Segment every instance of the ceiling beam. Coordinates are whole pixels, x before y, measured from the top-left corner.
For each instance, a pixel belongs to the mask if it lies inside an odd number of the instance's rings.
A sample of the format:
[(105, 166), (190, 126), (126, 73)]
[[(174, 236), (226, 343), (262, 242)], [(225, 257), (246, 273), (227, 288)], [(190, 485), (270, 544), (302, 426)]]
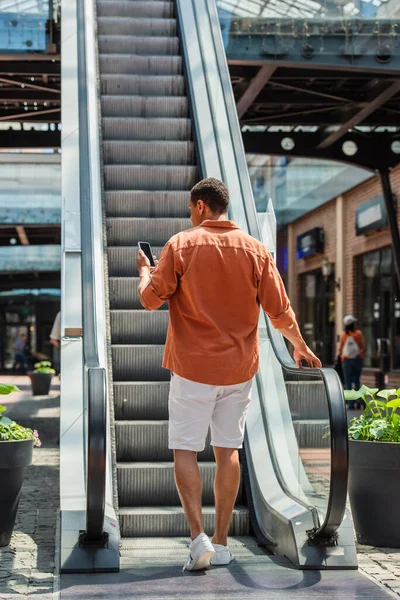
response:
[(25, 62), (20, 61), (6, 62), (0, 59), (0, 73), (11, 76), (18, 75), (24, 75), (41, 77), (43, 74), (54, 75), (59, 75), (61, 70), (61, 65), (59, 61), (55, 62), (41, 60), (41, 61), (30, 62), (24, 61)]
[(61, 58), (61, 54), (50, 54), (34, 53), (30, 53), (24, 54), (16, 53), (14, 54), (0, 54), (0, 63), (3, 62), (31, 62), (31, 63), (40, 61), (51, 62), (60, 62)]
[[(60, 113), (61, 108), (52, 108), (52, 109), (32, 111), (26, 111), (21, 113), (11, 114), (7, 112), (0, 117), (0, 121), (10, 121), (14, 120), (29, 119), (33, 117), (37, 120), (41, 120), (42, 115), (47, 115), (51, 114)], [(46, 117), (45, 122), (48, 122), (48, 119)], [(53, 122), (52, 118), (49, 122)]]
[(237, 103), (237, 111), (239, 119), (246, 113), (248, 109), (269, 80), (276, 69), (276, 65), (272, 64), (267, 64), (260, 69), (255, 77), (251, 80), (250, 84)]
[(61, 94), (61, 90), (59, 89), (42, 86), (26, 81), (19, 81), (14, 79), (8, 78), (0, 77), (0, 82), (3, 83), (14, 85), (25, 88), (39, 90), (48, 92), (52, 92), (56, 94)]
[(6, 101), (13, 102), (33, 101), (42, 102), (49, 101), (56, 102), (60, 102), (60, 99), (56, 97), (53, 92), (49, 92), (30, 90), (23, 89), (14, 87), (10, 90), (3, 90), (0, 86), (0, 102)]
[(318, 146), (319, 149), (326, 149), (340, 139), (350, 130), (355, 126), (360, 124), (369, 116), (400, 91), (400, 79), (394, 82), (365, 106), (351, 118), (347, 121), (336, 131), (324, 139)]
[(29, 245), (29, 240), (25, 230), (24, 226), (17, 226), (16, 229), (19, 239), (22, 245)]

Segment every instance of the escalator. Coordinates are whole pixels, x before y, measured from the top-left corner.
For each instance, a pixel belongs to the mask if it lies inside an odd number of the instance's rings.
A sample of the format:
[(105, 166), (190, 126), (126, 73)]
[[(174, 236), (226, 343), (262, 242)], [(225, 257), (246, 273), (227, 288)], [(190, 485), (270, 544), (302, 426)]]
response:
[[(97, 0), (96, 14), (90, 0), (86, 0), (86, 13), (81, 12), (80, 26), (96, 33), (98, 75), (80, 77), (81, 87), (91, 82), (94, 96), (83, 94), (87, 112), (93, 117), (92, 134), (96, 131), (96, 117), (101, 133), (86, 166), (89, 171), (98, 154), (98, 169), (102, 184), (102, 206), (88, 215), (93, 245), (100, 243), (93, 223), (104, 224), (104, 255), (97, 249), (104, 262), (104, 283), (83, 270), (84, 330), (96, 329), (92, 343), (101, 342), (106, 349), (85, 369), (106, 370), (103, 388), (88, 385), (88, 446), (86, 532), (81, 530), (79, 546), (70, 546), (78, 558), (62, 562), (64, 572), (81, 571), (79, 553), (94, 552), (101, 537), (101, 551), (110, 550), (109, 541), (120, 528), (123, 565), (157, 560), (182, 562), (187, 552), (188, 529), (174, 484), (172, 451), (168, 450), (168, 407), (169, 373), (160, 367), (168, 323), (167, 305), (155, 313), (143, 310), (137, 294), (138, 274), (135, 266), (138, 240), (150, 242), (157, 256), (170, 236), (191, 226), (188, 217), (189, 190), (200, 178), (212, 176), (226, 181), (231, 195), (230, 218), (276, 253), (276, 227), (272, 205), (262, 220), (256, 215), (221, 37), (214, 0)], [(261, 313), (259, 325), (261, 369), (255, 380), (242, 457), (242, 480), (230, 528), (231, 545), (238, 558), (265, 557), (271, 552), (288, 560), (301, 569), (355, 569), (357, 564), (351, 519), (345, 509), (347, 486), (347, 421), (340, 383), (332, 370), (296, 369), (280, 334), (273, 330), (267, 317)], [(210, 534), (214, 527), (213, 484), (215, 466), (209, 442), (198, 458), (203, 481), (204, 528)], [(95, 512), (101, 536), (90, 532), (90, 511)], [(108, 493), (101, 500), (92, 480), (103, 481)], [(91, 307), (84, 294), (93, 285), (93, 297), (104, 300)], [(91, 570), (117, 570), (115, 559), (112, 568), (101, 562)], [(109, 424), (106, 435), (101, 435), (100, 419)], [(92, 446), (101, 458), (90, 461)], [(62, 512), (62, 524), (68, 522), (67, 511)], [(91, 258), (100, 264), (94, 249)], [(97, 319), (100, 308), (106, 316)]]

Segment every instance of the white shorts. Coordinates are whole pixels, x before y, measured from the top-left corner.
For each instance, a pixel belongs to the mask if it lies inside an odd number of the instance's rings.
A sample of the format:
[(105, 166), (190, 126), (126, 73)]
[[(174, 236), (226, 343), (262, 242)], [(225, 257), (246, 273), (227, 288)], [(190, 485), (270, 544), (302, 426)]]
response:
[(243, 442), (246, 414), (250, 400), (252, 380), (240, 384), (224, 386), (214, 386), (191, 381), (174, 374), (171, 380), (169, 400), (169, 448), (187, 450), (199, 452), (205, 448), (205, 442), (209, 427), (211, 427), (211, 444), (218, 447), (231, 448), (241, 448)]

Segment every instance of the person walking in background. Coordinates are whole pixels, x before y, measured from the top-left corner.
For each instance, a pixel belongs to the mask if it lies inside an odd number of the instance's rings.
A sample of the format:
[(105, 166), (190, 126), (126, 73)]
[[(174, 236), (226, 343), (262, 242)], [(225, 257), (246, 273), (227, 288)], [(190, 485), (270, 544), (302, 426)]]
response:
[(25, 374), (27, 373), (31, 365), (31, 355), (26, 332), (22, 329), (20, 329), (18, 335), (13, 346), (14, 350), (14, 368), (18, 373)]
[[(229, 193), (223, 182), (210, 178), (199, 182), (191, 191), (189, 206), (193, 228), (173, 236), (163, 250), (158, 264), (151, 274), (149, 259), (140, 250), (137, 262), (140, 278), (139, 293), (142, 304), (147, 310), (156, 310), (169, 300), (170, 319), (163, 365), (172, 372), (169, 401), (169, 448), (174, 450), (175, 479), (179, 494), (191, 531), (190, 553), (184, 568), (190, 570), (228, 564), (234, 558), (227, 545), (228, 527), (241, 480), (238, 449), (242, 447), (247, 409), (250, 401), (252, 380), (259, 366), (258, 327), (260, 305), (269, 316), (272, 323), (294, 346), (294, 359), (299, 367), (304, 359), (310, 367), (321, 367), (321, 362), (308, 347), (302, 337), (282, 281), (272, 257), (263, 244), (244, 232), (233, 222), (227, 219)], [(214, 485), (216, 512), (215, 532), (211, 541), (204, 532), (201, 507), (202, 484), (196, 453), (203, 451), (209, 426), (217, 467)]]
[[(344, 317), (344, 324), (345, 328), (340, 339), (339, 353), (342, 360), (345, 385), (345, 389), (349, 390), (353, 389), (357, 390), (361, 387), (360, 380), (365, 349), (365, 344), (364, 337), (361, 331), (355, 328), (356, 318), (350, 314)], [(355, 401), (348, 401), (347, 405), (349, 410), (355, 409)]]

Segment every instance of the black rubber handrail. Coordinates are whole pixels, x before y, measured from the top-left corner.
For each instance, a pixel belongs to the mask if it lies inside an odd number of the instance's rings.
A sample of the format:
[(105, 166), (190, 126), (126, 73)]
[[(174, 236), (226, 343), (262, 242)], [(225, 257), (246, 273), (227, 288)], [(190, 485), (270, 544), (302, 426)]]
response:
[[(84, 391), (88, 413), (88, 432), (86, 486), (86, 530), (81, 533), (80, 541), (81, 545), (104, 545), (106, 537), (104, 533), (105, 500), (106, 488), (107, 392), (105, 369), (100, 366), (96, 325), (95, 277), (92, 202), (91, 170), (89, 128), (89, 108), (87, 94), (87, 79), (85, 17), (85, 0), (80, 0), (77, 5), (78, 67), (79, 136), (80, 168), (79, 172), (80, 190), (81, 224), (82, 282), (83, 343), (84, 363)], [(97, 106), (90, 109), (97, 110)]]
[[(313, 536), (317, 538), (331, 538), (342, 522), (346, 507), (348, 479), (348, 442), (347, 419), (341, 384), (337, 373), (332, 369), (323, 369), (298, 368), (290, 355), (283, 338), (281, 334), (272, 327), (269, 319), (265, 314), (269, 337), (274, 352), (282, 368), (288, 373), (298, 376), (302, 374), (320, 378), (324, 382), (329, 412), (331, 451), (331, 472), (329, 497), (324, 521), (321, 525), (317, 524)], [(213, 40), (229, 123), (230, 133), (235, 154), (236, 166), (238, 170), (248, 229), (250, 234), (257, 239), (262, 240), (250, 182), (239, 122), (228, 69), (215, 0), (206, 0), (213, 37)], [(279, 473), (277, 473), (284, 490), (286, 487)]]

